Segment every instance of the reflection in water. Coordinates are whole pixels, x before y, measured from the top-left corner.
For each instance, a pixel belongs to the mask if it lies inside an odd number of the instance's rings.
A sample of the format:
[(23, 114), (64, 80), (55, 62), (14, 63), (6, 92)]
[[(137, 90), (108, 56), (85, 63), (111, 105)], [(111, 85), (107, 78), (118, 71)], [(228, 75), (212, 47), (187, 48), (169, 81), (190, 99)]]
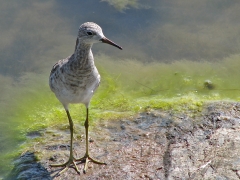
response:
[[(136, 0), (96, 0), (67, 2), (63, 0), (55, 1), (6, 1), (0, 0), (0, 24), (1, 37), (0, 46), (0, 110), (0, 174), (4, 174), (9, 167), (5, 164), (12, 156), (5, 154), (11, 152), (25, 139), (25, 133), (32, 130), (46, 127), (55, 123), (66, 122), (65, 115), (61, 108), (56, 108), (57, 102), (50, 92), (48, 85), (48, 75), (53, 64), (59, 59), (67, 57), (74, 51), (75, 39), (79, 25), (87, 21), (92, 21), (100, 24), (104, 31), (106, 36), (122, 45), (124, 49), (124, 53), (109, 48), (100, 44), (96, 45), (93, 50), (94, 54), (98, 54), (95, 59), (103, 78), (101, 86), (93, 100), (92, 107), (97, 112), (101, 110), (138, 111), (139, 107), (147, 104), (146, 99), (151, 100), (168, 98), (188, 96), (190, 94), (197, 98), (204, 99), (228, 99), (239, 100), (239, 68), (240, 58), (239, 54), (240, 41), (238, 17), (240, 6), (240, 1), (194, 1), (184, 0), (180, 1), (154, 0), (150, 1)], [(72, 115), (79, 119), (79, 112)], [(114, 103), (110, 104), (110, 100), (115, 99)], [(103, 104), (101, 107), (99, 101)]]
[[(236, 1), (227, 2), (223, 0), (210, 2), (206, 0), (200, 1), (193, 1), (185, 0), (181, 1), (175, 0), (170, 2), (157, 0), (147, 1), (105, 0), (107, 1), (90, 0), (88, 1), (76, 1), (71, 3), (64, 1), (25, 1), (25, 3), (18, 2), (12, 3), (2, 0), (0, 9), (2, 15), (0, 19), (1, 25), (0, 29), (2, 39), (0, 43), (1, 57), (1, 72), (5, 74), (16, 74), (25, 71), (41, 71), (42, 67), (48, 67), (50, 63), (57, 59), (64, 57), (72, 52), (74, 48), (72, 44), (75, 39), (78, 27), (82, 22), (91, 21), (101, 25), (106, 35), (125, 47), (125, 54), (110, 50), (106, 47), (101, 47), (102, 51), (121, 58), (132, 58), (144, 61), (164, 61), (169, 62), (182, 59), (199, 60), (204, 59), (210, 61), (214, 61), (239, 52), (240, 41), (239, 31), (240, 25), (236, 21), (240, 6), (240, 2)], [(95, 52), (99, 52), (98, 47), (94, 47)], [(121, 10), (113, 9), (121, 6)]]
[(117, 10), (121, 11), (131, 8), (140, 8), (141, 5), (138, 0), (101, 0), (107, 2), (111, 5), (114, 6)]

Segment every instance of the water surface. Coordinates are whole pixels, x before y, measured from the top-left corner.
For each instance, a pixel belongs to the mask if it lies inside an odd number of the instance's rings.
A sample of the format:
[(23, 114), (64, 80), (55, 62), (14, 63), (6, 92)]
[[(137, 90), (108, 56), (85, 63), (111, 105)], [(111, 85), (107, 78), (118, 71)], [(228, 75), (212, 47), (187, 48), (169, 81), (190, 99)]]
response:
[[(90, 0), (86, 1), (82, 0), (69, 2), (63, 0), (39, 1), (22, 0), (18, 1), (11, 0), (7, 1), (1, 0), (0, 13), (1, 32), (0, 51), (0, 156), (0, 174), (4, 175), (10, 168), (10, 161), (17, 153), (20, 147), (26, 140), (25, 136), (27, 132), (47, 127), (59, 123), (67, 123), (64, 111), (61, 105), (50, 91), (48, 85), (48, 76), (52, 66), (58, 60), (66, 57), (73, 53), (77, 32), (79, 25), (87, 21), (93, 21), (100, 25), (107, 37), (123, 47), (123, 51), (104, 44), (96, 44), (93, 48), (96, 64), (102, 76), (102, 83), (92, 102), (92, 119), (100, 118), (97, 114), (104, 111), (130, 112), (135, 113), (148, 106), (161, 107), (161, 102), (176, 98), (196, 101), (215, 100), (238, 100), (239, 96), (240, 36), (240, 25), (239, 20), (240, 2), (236, 0), (230, 1), (223, 0), (210, 2), (206, 0), (199, 1), (185, 0), (180, 1), (154, 0), (150, 1), (136, 0)], [(73, 106), (72, 110), (73, 118), (77, 124), (83, 120), (85, 111), (82, 106)], [(115, 114), (108, 115), (100, 113), (101, 116), (111, 117)]]

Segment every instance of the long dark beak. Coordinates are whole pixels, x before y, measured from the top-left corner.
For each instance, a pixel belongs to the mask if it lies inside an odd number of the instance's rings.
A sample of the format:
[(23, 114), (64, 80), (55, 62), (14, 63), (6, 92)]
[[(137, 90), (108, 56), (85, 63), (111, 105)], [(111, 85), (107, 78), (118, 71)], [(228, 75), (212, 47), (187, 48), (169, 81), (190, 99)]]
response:
[(119, 46), (110, 40), (105, 37), (99, 40), (102, 41), (104, 43), (106, 43), (116, 47), (122, 50), (122, 47)]

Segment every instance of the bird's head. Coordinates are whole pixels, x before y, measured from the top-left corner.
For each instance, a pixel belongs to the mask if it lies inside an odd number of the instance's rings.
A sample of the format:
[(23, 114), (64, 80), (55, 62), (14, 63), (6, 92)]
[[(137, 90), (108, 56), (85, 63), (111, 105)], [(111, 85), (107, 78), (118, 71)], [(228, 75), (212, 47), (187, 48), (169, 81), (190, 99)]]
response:
[(99, 27), (96, 23), (90, 22), (86, 22), (79, 27), (77, 43), (76, 45), (77, 47), (78, 42), (82, 42), (86, 44), (92, 44), (100, 42), (106, 43), (114, 46), (120, 49), (122, 49), (123, 48), (119, 46), (104, 36), (104, 35), (100, 26)]

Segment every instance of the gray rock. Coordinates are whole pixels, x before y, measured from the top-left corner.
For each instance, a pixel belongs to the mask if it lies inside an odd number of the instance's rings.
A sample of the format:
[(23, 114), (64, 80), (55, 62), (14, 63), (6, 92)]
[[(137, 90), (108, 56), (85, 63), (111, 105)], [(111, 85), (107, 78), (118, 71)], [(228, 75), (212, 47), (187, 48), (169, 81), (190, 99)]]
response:
[[(28, 174), (30, 178), (50, 179), (49, 172), (54, 180), (67, 179), (65, 180), (80, 179), (86, 180), (90, 179), (165, 179), (169, 180), (182, 179), (196, 180), (201, 179), (217, 179), (222, 180), (229, 179), (233, 180), (240, 179), (240, 104), (233, 102), (214, 102), (205, 105), (201, 112), (192, 111), (180, 112), (157, 110), (139, 114), (137, 117), (116, 121), (117, 120), (99, 121), (97, 126), (90, 131), (90, 135), (93, 140), (91, 144), (90, 153), (96, 158), (107, 163), (107, 165), (100, 165), (89, 163), (90, 168), (86, 174), (77, 174), (73, 168), (69, 169), (61, 175), (58, 174), (62, 168), (51, 168), (49, 164), (66, 162), (69, 154), (69, 148), (61, 148), (63, 144), (69, 145), (69, 133), (64, 130), (59, 129), (45, 130), (57, 133), (42, 133), (42, 140), (33, 147), (42, 153), (40, 163), (36, 163), (33, 154), (28, 154), (15, 161), (15, 167), (12, 172), (14, 179), (26, 179)], [(74, 155), (77, 159), (85, 153), (85, 142), (84, 137), (79, 139), (74, 139)], [(78, 133), (84, 134), (84, 129), (78, 128)], [(78, 166), (80, 170), (84, 168), (81, 162)], [(38, 167), (38, 170), (31, 170), (32, 168)], [(81, 137), (80, 135), (75, 137)]]
[(13, 169), (6, 179), (7, 180), (50, 180), (52, 179), (49, 173), (41, 164), (36, 162), (36, 158), (33, 153), (28, 152), (24, 154), (16, 160), (14, 162), (14, 167)]

